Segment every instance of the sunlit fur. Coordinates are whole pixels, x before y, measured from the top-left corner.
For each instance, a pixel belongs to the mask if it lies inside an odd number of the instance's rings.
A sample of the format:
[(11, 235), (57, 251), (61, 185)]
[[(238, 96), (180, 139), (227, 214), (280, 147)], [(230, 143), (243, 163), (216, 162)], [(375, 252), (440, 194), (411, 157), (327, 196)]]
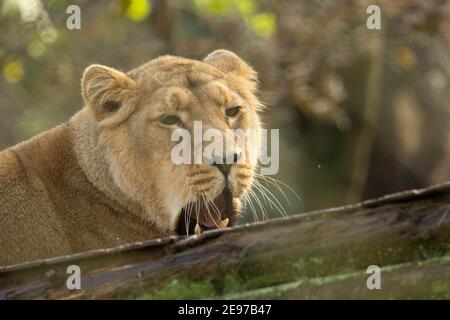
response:
[[(94, 65), (86, 69), (82, 82), (83, 94), (89, 114), (79, 115), (80, 120), (86, 128), (86, 119), (92, 118), (91, 125), (96, 128), (107, 162), (107, 166), (115, 185), (130, 199), (143, 207), (142, 215), (147, 219), (156, 223), (161, 230), (175, 230), (181, 209), (195, 203), (212, 201), (221, 193), (225, 185), (225, 178), (216, 167), (207, 164), (191, 165), (175, 165), (171, 159), (171, 150), (177, 142), (170, 141), (171, 134), (175, 127), (162, 124), (159, 118), (165, 114), (175, 114), (182, 119), (184, 128), (192, 132), (194, 121), (202, 121), (203, 129), (213, 128), (221, 130), (225, 133), (225, 129), (238, 128), (255, 130), (259, 137), (260, 123), (258, 112), (262, 106), (255, 95), (256, 87), (256, 74), (251, 67), (233, 53), (223, 50), (219, 50), (200, 61), (171, 56), (164, 56), (153, 60), (127, 73), (121, 72), (104, 66)], [(234, 198), (235, 213), (237, 214), (240, 202), (252, 184), (256, 165), (247, 161), (246, 163), (233, 165), (229, 177), (229, 185)], [(241, 114), (234, 119), (225, 116), (225, 108), (241, 105)], [(99, 168), (94, 168), (88, 163), (85, 170), (90, 172), (91, 179), (98, 182)], [(109, 111), (105, 110), (104, 105), (106, 101), (120, 102), (119, 110)], [(245, 149), (247, 160), (251, 158), (250, 152), (259, 152), (259, 138), (253, 147)], [(214, 215), (214, 205), (210, 209)]]
[[(175, 143), (170, 139), (173, 128), (160, 123), (160, 115), (175, 112), (183, 121), (185, 127), (191, 131), (194, 120), (203, 121), (203, 130), (210, 127), (223, 130), (229, 127), (260, 130), (260, 122), (257, 114), (260, 104), (255, 96), (256, 84), (256, 73), (233, 53), (222, 50), (213, 53), (201, 61), (168, 56), (157, 58), (128, 73), (100, 65), (92, 65), (85, 70), (81, 83), (84, 107), (68, 121), (0, 152), (0, 266), (70, 254), (93, 249), (114, 247), (122, 244), (158, 238), (176, 234), (181, 211), (193, 216), (202, 204), (207, 204), (207, 215), (214, 217), (216, 201), (211, 202), (223, 189), (225, 179), (218, 169), (210, 165), (174, 165), (170, 156)], [(233, 166), (229, 183), (234, 196), (233, 213), (238, 214), (241, 199), (252, 195), (250, 188), (255, 172), (254, 163)], [(236, 104), (242, 106), (242, 113), (233, 120), (225, 117), (225, 108)], [(252, 150), (258, 157), (259, 141), (255, 141)], [(225, 218), (217, 224), (224, 226)]]

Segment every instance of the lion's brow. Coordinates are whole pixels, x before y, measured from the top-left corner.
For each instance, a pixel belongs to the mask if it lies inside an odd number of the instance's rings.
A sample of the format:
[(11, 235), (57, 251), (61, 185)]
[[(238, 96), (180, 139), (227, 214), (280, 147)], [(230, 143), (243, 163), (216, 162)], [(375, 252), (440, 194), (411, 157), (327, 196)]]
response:
[[(213, 100), (219, 105), (225, 105), (229, 103), (230, 99), (229, 94), (222, 84), (215, 83), (219, 80), (215, 79), (211, 79), (207, 81), (199, 81), (194, 79), (190, 79), (194, 82), (188, 87), (193, 91), (197, 90), (202, 92), (205, 96)], [(213, 85), (213, 88), (209, 87)]]
[[(217, 83), (214, 81), (210, 81), (213, 83), (209, 84), (215, 88), (212, 90), (207, 90), (204, 86), (202, 89), (207, 93), (208, 97), (209, 97), (216, 102), (218, 106), (222, 106), (227, 105), (229, 104), (231, 99), (230, 95), (222, 84)], [(219, 94), (212, 93), (215, 92)]]
[(194, 90), (199, 87), (201, 86), (201, 82), (195, 79), (189, 74), (186, 75), (186, 80), (187, 86), (190, 90)]

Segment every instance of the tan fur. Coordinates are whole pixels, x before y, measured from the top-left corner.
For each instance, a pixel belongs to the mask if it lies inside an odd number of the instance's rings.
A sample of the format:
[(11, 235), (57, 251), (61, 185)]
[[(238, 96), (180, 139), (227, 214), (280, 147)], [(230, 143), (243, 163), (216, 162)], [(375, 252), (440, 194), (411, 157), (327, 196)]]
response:
[[(82, 79), (82, 93), (86, 106), (66, 123), (36, 136), (0, 153), (0, 265), (7, 265), (143, 240), (174, 234), (181, 209), (191, 202), (204, 198), (211, 200), (220, 195), (226, 181), (218, 169), (210, 165), (173, 165), (169, 154), (176, 142), (170, 141), (172, 129), (160, 123), (161, 114), (173, 113), (179, 116), (190, 131), (193, 120), (202, 120), (205, 128), (249, 128), (261, 130), (257, 112), (261, 106), (255, 95), (257, 75), (245, 62), (229, 51), (217, 50), (201, 61), (169, 56), (157, 58), (127, 73), (96, 64), (87, 68)], [(232, 166), (229, 182), (236, 206), (251, 186), (255, 165), (250, 163)], [(224, 109), (235, 104), (242, 105), (243, 112), (236, 120), (224, 117)]]

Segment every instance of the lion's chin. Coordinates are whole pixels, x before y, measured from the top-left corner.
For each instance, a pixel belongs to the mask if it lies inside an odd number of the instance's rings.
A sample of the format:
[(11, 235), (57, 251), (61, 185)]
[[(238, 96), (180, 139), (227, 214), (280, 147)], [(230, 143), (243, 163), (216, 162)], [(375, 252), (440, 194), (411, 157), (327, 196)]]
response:
[(203, 202), (189, 203), (181, 210), (177, 227), (177, 235), (185, 235), (200, 234), (207, 231), (226, 228), (233, 225), (234, 221), (234, 217), (239, 213), (233, 211), (237, 210), (233, 207), (233, 198), (230, 191), (225, 188), (221, 194), (212, 201), (207, 203)]

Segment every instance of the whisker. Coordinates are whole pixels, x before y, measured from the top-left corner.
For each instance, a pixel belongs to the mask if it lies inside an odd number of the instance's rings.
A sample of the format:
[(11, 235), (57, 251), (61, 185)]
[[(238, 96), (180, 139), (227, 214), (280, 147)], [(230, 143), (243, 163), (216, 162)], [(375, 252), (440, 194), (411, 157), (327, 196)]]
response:
[(251, 198), (248, 192), (244, 196), (245, 201), (245, 205), (247, 205), (248, 204), (252, 213), (254, 220), (254, 222), (259, 222), (259, 218), (257, 214), (256, 215), (256, 210), (254, 206)]
[(209, 195), (205, 192), (206, 197), (207, 197), (209, 202), (212, 206), (212, 208), (217, 215), (217, 217), (221, 218), (221, 214), (220, 211)]
[(295, 190), (285, 183), (275, 178), (269, 176), (265, 176), (261, 174), (256, 172), (255, 175), (255, 176), (265, 178), (263, 179), (267, 179), (270, 181), (274, 183), (279, 184), (285, 187), (291, 192), (292, 192), (299, 202), (302, 207), (304, 208), (304, 204), (301, 198)]
[(261, 210), (263, 217), (263, 221), (268, 221), (269, 219), (269, 217), (264, 207), (258, 197), (254, 191), (250, 189), (249, 192), (250, 196), (254, 196), (253, 197), (257, 204), (261, 209)]
[(254, 187), (262, 194), (264, 201), (266, 201), (269, 205), (271, 210), (272, 208), (276, 205), (271, 200), (265, 193), (263, 189), (259, 186), (261, 184), (256, 180), (254, 180)]
[[(218, 229), (219, 229), (219, 226), (217, 224), (210, 211), (210, 208), (208, 204), (205, 199), (205, 197), (206, 197), (210, 198), (206, 191), (205, 190), (203, 183), (200, 183), (201, 186), (204, 192), (202, 194), (202, 199), (207, 211), (208, 215), (212, 220)], [(211, 199), (208, 199), (209, 203), (213, 203), (212, 204), (215, 208), (216, 211), (217, 209), (218, 216), (220, 219), (221, 215), (218, 208), (217, 207)], [(198, 223), (198, 220), (197, 221)]]
[(190, 186), (189, 189), (187, 200), (187, 205), (185, 211), (184, 221), (185, 223), (186, 235), (189, 235), (189, 230), (190, 220), (189, 213), (189, 209), (191, 202), (191, 192), (192, 190)]
[[(272, 199), (271, 201), (278, 210), (281, 215), (285, 217), (287, 216), (287, 214), (283, 206), (271, 191), (267, 188), (261, 184), (256, 180), (254, 181), (256, 182), (255, 186), (258, 186), (263, 189), (260, 191), (265, 193), (262, 193), (267, 196), (267, 194), (272, 197), (275, 202), (272, 202)], [(268, 199), (270, 198), (268, 197), (267, 197)]]
[(212, 216), (209, 205), (208, 204), (206, 201), (205, 197), (206, 195), (207, 197), (206, 193), (205, 196), (202, 193), (202, 197), (204, 201), (205, 206), (207, 210), (208, 215), (211, 219), (217, 228), (218, 230), (219, 228), (219, 227), (216, 222)]
[(293, 206), (292, 205), (285, 193), (282, 189), (279, 184), (275, 182), (270, 180), (264, 176), (263, 175), (255, 177), (258, 179), (262, 179), (268, 188), (270, 188), (270, 187), (269, 183), (276, 187), (278, 191), (282, 194), (284, 198), (289, 205), (289, 206)]

